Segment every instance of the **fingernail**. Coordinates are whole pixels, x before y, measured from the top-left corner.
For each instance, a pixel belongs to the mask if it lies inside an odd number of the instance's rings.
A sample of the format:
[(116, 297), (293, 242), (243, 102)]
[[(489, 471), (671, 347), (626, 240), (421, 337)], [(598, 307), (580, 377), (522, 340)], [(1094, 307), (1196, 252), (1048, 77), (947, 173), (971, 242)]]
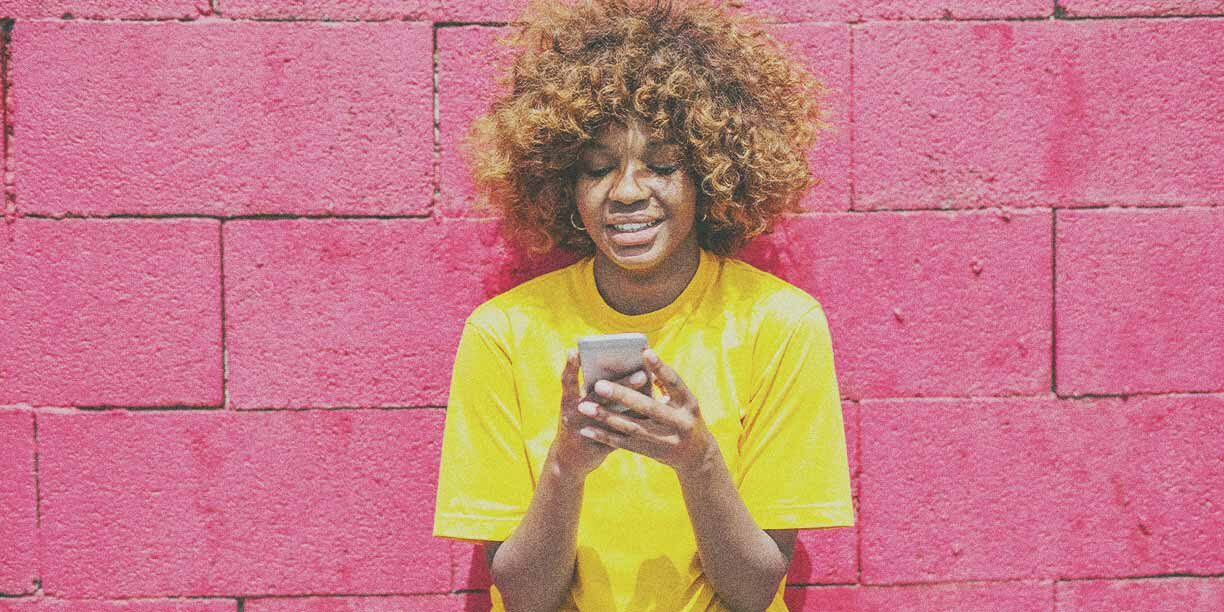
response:
[(597, 414), (597, 410), (594, 404), (587, 402), (583, 402), (578, 405), (578, 411), (583, 414), (589, 416), (594, 416)]
[(583, 428), (578, 432), (582, 435), (590, 438), (594, 438), (594, 431), (590, 428)]
[(645, 349), (643, 353), (645, 359), (649, 361), (654, 362), (658, 360), (658, 358), (654, 351), (650, 349)]
[(630, 377), (629, 382), (634, 385), (639, 385), (643, 384), (646, 380), (646, 374), (640, 371), (634, 374)]
[(611, 391), (611, 384), (604, 380), (598, 380), (594, 386), (594, 390), (598, 393), (602, 395), (608, 395)]

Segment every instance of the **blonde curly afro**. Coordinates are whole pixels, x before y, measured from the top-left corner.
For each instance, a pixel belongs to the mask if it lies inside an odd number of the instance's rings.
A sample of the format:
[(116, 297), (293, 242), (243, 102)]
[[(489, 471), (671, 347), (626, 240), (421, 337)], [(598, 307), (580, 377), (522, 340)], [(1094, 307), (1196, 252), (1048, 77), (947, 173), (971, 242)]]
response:
[(682, 145), (685, 164), (698, 187), (698, 237), (702, 247), (721, 255), (731, 254), (753, 237), (765, 232), (782, 213), (798, 210), (803, 192), (820, 181), (810, 176), (806, 155), (822, 128), (824, 86), (767, 33), (758, 19), (704, 2), (668, 2), (633, 0), (583, 0), (571, 3), (537, 2), (527, 10), (518, 28), (502, 42), (513, 46), (516, 59), (499, 80), (500, 89), (488, 113), (475, 120), (464, 145), (484, 202), (503, 216), (505, 230), (534, 252), (559, 246), (586, 255), (594, 250), (587, 233), (572, 228), (569, 217), (575, 206), (573, 190), (579, 152), (604, 125), (640, 120), (655, 137)]

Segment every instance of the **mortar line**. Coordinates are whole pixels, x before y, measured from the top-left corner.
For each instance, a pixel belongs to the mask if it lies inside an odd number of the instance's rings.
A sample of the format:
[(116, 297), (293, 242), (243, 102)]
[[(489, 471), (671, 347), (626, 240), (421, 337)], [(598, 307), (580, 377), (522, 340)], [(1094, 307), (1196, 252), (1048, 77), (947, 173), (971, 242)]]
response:
[[(36, 523), (36, 550), (41, 550), (41, 538), (42, 534), (41, 517), (41, 481), (39, 425), (38, 413), (33, 411), (34, 465), (34, 471)], [(41, 592), (43, 571), (41, 554), (36, 554), (36, 593)]]
[(862, 518), (863, 498), (863, 473), (862, 452), (864, 440), (863, 433), (863, 407), (861, 402), (854, 401), (856, 413), (856, 462), (858, 473), (856, 478), (858, 486), (857, 494), (858, 510), (859, 514), (856, 518), (856, 584), (862, 585), (862, 574), (863, 538), (864, 526)]
[(1054, 208), (1051, 212), (1051, 348), (1050, 363), (1051, 367), (1050, 382), (1050, 393), (1057, 395), (1057, 287), (1058, 283), (1057, 268), (1057, 251), (1058, 247), (1057, 226), (1058, 209)]
[(13, 158), (12, 117), (10, 102), (13, 92), (13, 85), (11, 75), (11, 61), (12, 31), (15, 23), (14, 19), (2, 19), (0, 23), (0, 78), (3, 84), (3, 100), (0, 100), (0, 113), (3, 123), (3, 159), (0, 164), (4, 174), (0, 183), (3, 187), (3, 202), (0, 206), (0, 215), (10, 222), (17, 214), (15, 182), (10, 182), (10, 177), (15, 170)]
[[(439, 74), (440, 70), (438, 35), (439, 29), (436, 24), (431, 28), (432, 50), (431, 56), (432, 60), (433, 145), (432, 183), (433, 187), (429, 211), (433, 216), (442, 216), (437, 213), (441, 209), (440, 172), (440, 78)], [(455, 557), (456, 547), (454, 542), (447, 543), (448, 587), (453, 591), (456, 586), (457, 561)]]
[[(117, 406), (113, 405), (91, 406), (71, 406), (53, 405), (31, 406), (27, 404), (18, 405), (0, 405), (0, 409), (23, 408), (46, 414), (93, 414), (111, 412), (151, 413), (163, 412), (202, 413), (200, 414), (222, 412), (226, 409), (215, 406)], [(232, 408), (233, 412), (246, 413), (273, 412), (277, 413), (304, 412), (399, 411), (444, 410), (445, 405), (418, 405), (414, 406), (345, 406), (274, 408), (265, 407), (244, 409)]]
[(221, 409), (226, 410), (232, 410), (229, 394), (228, 371), (228, 346), (226, 300), (225, 277), (225, 251), (224, 230), (225, 220), (223, 219), (218, 225), (219, 257), (220, 316), (221, 332), (222, 393), (223, 399)]
[(267, 220), (422, 220), (431, 218), (429, 214), (411, 214), (389, 215), (365, 214), (301, 214), (279, 213), (257, 213), (231, 216), (196, 213), (115, 213), (111, 214), (47, 213), (29, 213), (25, 217), (59, 221), (67, 219), (208, 219), (222, 221)]
[(853, 23), (848, 26), (849, 32), (848, 42), (849, 48), (849, 107), (848, 115), (849, 129), (849, 167), (848, 172), (849, 210), (853, 211), (856, 207), (855, 177), (857, 169), (855, 156), (856, 150), (855, 134), (857, 128), (856, 124), (855, 105), (856, 93), (855, 70), (856, 59), (855, 50), (855, 34), (856, 28)]
[(440, 124), (439, 63), (438, 29), (435, 25), (431, 31), (432, 45), (432, 79), (433, 157), (431, 180), (433, 189), (429, 208), (429, 212), (435, 217), (440, 206), (439, 202), (441, 197), (440, 186)]

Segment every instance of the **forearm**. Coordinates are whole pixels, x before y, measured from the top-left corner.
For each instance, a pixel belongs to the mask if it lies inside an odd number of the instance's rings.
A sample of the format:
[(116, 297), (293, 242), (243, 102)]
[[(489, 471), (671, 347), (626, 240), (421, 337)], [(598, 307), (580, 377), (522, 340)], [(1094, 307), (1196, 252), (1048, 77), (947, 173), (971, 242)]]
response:
[(704, 572), (721, 599), (735, 610), (763, 610), (767, 608), (787, 570), (787, 560), (771, 537), (757, 526), (742, 500), (717, 445), (711, 442), (711, 450), (700, 466), (684, 471), (677, 471), (686, 505), (694, 530)]
[(582, 501), (584, 481), (583, 477), (562, 473), (550, 452), (526, 515), (512, 534), (497, 550), (491, 568), (492, 580), (501, 593), (508, 611), (527, 610), (557, 610), (564, 601), (573, 579), (578, 521)]

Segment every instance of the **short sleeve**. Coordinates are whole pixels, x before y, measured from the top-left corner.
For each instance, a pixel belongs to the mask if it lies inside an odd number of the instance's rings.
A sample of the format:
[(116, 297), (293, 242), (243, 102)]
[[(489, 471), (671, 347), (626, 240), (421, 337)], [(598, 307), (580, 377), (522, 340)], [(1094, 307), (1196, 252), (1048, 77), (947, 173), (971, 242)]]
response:
[(509, 356), (487, 331), (469, 320), (464, 327), (455, 359), (444, 426), (433, 531), (434, 536), (456, 539), (505, 541), (527, 511), (534, 489), (521, 430), (521, 421)]
[(831, 338), (822, 306), (815, 306), (788, 326), (777, 325), (777, 332), (763, 331), (761, 362), (740, 435), (737, 481), (742, 499), (761, 529), (778, 529), (853, 526), (854, 516), (843, 417), (834, 367)]

